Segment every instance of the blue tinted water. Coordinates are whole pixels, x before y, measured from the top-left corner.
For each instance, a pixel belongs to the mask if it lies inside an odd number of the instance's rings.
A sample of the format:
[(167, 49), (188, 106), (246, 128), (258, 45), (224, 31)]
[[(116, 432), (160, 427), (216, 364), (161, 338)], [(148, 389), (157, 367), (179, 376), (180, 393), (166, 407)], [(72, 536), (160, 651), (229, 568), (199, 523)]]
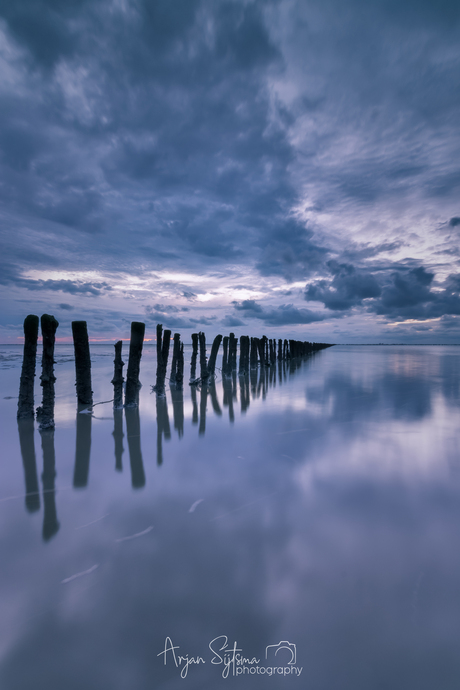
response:
[[(72, 347), (56, 347), (56, 432), (40, 435), (36, 423), (17, 425), (16, 411), (22, 348), (1, 345), (0, 574), (0, 689), (105, 690), (236, 688), (308, 688), (312, 690), (451, 689), (460, 687), (460, 421), (460, 349), (455, 347), (335, 347), (321, 352), (297, 366), (266, 371), (246, 383), (238, 377), (195, 392), (186, 383), (183, 392), (167, 389), (166, 400), (152, 394), (156, 364), (154, 346), (143, 348), (139, 411), (113, 412), (111, 402), (95, 406), (92, 414), (77, 414)], [(92, 345), (94, 400), (111, 400), (113, 347)], [(36, 407), (40, 402), (40, 387), (36, 381)]]

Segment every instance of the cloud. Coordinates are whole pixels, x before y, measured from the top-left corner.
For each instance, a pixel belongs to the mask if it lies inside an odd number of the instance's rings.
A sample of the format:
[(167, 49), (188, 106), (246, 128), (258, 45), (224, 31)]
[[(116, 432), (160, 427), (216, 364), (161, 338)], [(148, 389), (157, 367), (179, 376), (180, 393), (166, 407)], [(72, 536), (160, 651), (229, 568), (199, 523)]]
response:
[(74, 310), (74, 307), (72, 305), (65, 303), (60, 303), (58, 304), (59, 308), (60, 308), (66, 311), (70, 311)]
[(449, 221), (449, 226), (452, 227), (458, 227), (456, 226), (460, 225), (460, 217), (454, 216), (456, 217), (452, 217)]
[(340, 264), (332, 261), (328, 263), (328, 267), (333, 276), (332, 281), (320, 280), (309, 284), (305, 291), (305, 300), (310, 301), (318, 301), (323, 302), (324, 306), (331, 310), (344, 311), (363, 304), (363, 300), (378, 297), (382, 291), (375, 277), (370, 273), (356, 270), (351, 264)]
[(294, 325), (308, 324), (324, 320), (326, 315), (315, 313), (307, 309), (300, 309), (291, 304), (285, 304), (281, 305), (276, 308), (263, 308), (260, 304), (253, 300), (246, 300), (241, 303), (234, 302), (235, 310), (244, 312), (248, 318), (260, 319), (267, 325), (275, 326)]

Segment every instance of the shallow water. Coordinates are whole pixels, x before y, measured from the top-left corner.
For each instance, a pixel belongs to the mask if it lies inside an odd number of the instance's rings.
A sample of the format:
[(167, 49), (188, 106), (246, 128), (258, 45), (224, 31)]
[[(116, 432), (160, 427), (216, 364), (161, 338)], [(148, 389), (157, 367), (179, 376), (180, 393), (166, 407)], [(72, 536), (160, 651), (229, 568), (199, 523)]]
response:
[[(200, 391), (168, 389), (166, 399), (158, 399), (151, 391), (156, 369), (155, 348), (146, 345), (142, 360), (139, 411), (112, 412), (112, 346), (92, 346), (94, 400), (101, 403), (89, 415), (76, 412), (72, 347), (57, 346), (55, 432), (38, 433), (37, 423), (17, 425), (16, 410), (22, 350), (16, 346), (0, 346), (2, 449), (0, 465), (0, 546), (1, 552), (0, 689), (106, 690), (297, 687), (315, 690), (440, 689), (460, 688), (460, 424), (460, 347), (333, 347), (296, 365), (267, 370), (246, 381), (238, 376)], [(234, 645), (248, 662), (232, 664)], [(180, 654), (199, 663), (178, 663)], [(36, 407), (40, 402), (40, 386), (36, 380)]]

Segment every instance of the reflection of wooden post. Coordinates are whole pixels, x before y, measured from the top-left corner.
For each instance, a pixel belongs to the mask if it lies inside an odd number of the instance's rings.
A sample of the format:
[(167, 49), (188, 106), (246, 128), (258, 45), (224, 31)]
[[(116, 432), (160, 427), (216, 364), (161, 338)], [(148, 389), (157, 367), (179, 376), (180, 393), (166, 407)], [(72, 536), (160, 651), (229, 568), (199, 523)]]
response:
[[(161, 465), (163, 462), (162, 439), (164, 435), (165, 440), (169, 440), (171, 436), (167, 401), (165, 396), (156, 396), (157, 427), (157, 465)], [(192, 396), (195, 389), (192, 386)]]
[(48, 428), (41, 433), (41, 438), (43, 457), (43, 471), (42, 475), (43, 491), (44, 514), (42, 536), (44, 541), (49, 541), (58, 531), (60, 526), (58, 520), (55, 499), (55, 476), (56, 478), (55, 463), (54, 432), (54, 428)]
[(158, 394), (163, 395), (165, 392), (165, 381), (169, 353), (171, 330), (165, 330), (162, 337), (162, 325), (158, 323), (157, 328), (157, 367), (156, 382), (154, 389)]
[(200, 357), (200, 377), (203, 382), (208, 378), (208, 371), (206, 357), (206, 338), (204, 332), (200, 332), (199, 335)]
[(79, 405), (76, 417), (76, 443), (73, 485), (74, 488), (83, 488), (87, 486), (88, 482), (90, 464), (91, 444), (91, 440), (92, 418), (91, 414), (83, 413), (80, 412), (81, 409), (85, 410), (85, 406)]
[(85, 321), (72, 321), (72, 331), (74, 344), (76, 379), (76, 390), (78, 403), (91, 405), (93, 401), (91, 387), (91, 364), (87, 324)]
[(123, 440), (124, 435), (123, 430), (123, 414), (121, 408), (114, 408), (114, 430), (112, 434), (114, 438), (115, 448), (115, 469), (120, 472), (123, 470), (122, 460), (122, 456), (124, 451)]
[(145, 331), (145, 324), (141, 322), (131, 322), (131, 335), (127, 374), (125, 397), (125, 407), (138, 407), (138, 395), (141, 385), (139, 380), (140, 362), (142, 354), (143, 343)]
[(56, 380), (54, 373), (54, 353), (55, 335), (59, 322), (52, 316), (44, 313), (41, 318), (41, 326), (43, 341), (42, 368), (41, 383), (43, 391), (42, 406), (37, 409), (37, 416), (40, 420), (40, 430), (49, 429), (54, 429), (54, 403), (55, 397), (54, 384)]
[(208, 375), (213, 376), (215, 372), (216, 362), (218, 352), (222, 339), (222, 335), (217, 335), (214, 339), (208, 364)]
[(125, 408), (126, 428), (129, 454), (130, 458), (131, 475), (132, 487), (136, 489), (144, 487), (146, 482), (141, 449), (139, 409), (137, 408)]
[(28, 315), (24, 321), (24, 344), (22, 370), (21, 374), (17, 415), (18, 419), (34, 418), (34, 383), (36, 363), (36, 356), (38, 336), (39, 318), (35, 315)]
[(34, 438), (34, 419), (30, 417), (23, 419), (18, 419), (18, 426), (21, 454), (23, 463), (25, 479), (25, 488), (26, 492), (25, 501), (26, 508), (28, 512), (34, 512), (40, 509), (40, 501), (35, 451)]
[(122, 342), (120, 339), (115, 345), (114, 376), (111, 382), (114, 387), (114, 392), (113, 409), (121, 409), (123, 406), (123, 384), (124, 380), (123, 375), (123, 369), (124, 363), (122, 360)]
[(190, 380), (192, 381), (196, 379), (196, 367), (198, 348), (198, 334), (193, 332), (191, 336), (192, 340), (192, 350), (191, 367)]
[(199, 435), (204, 435), (206, 428), (206, 412), (207, 406), (208, 386), (202, 386), (200, 393), (200, 414), (199, 431)]

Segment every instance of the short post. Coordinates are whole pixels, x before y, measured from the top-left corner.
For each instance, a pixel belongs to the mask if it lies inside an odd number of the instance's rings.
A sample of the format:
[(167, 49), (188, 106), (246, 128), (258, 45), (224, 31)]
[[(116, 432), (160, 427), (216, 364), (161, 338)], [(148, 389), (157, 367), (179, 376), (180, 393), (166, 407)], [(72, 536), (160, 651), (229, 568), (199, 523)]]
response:
[(24, 344), (22, 370), (21, 373), (18, 405), (17, 418), (19, 419), (34, 418), (34, 383), (36, 363), (36, 357), (38, 336), (39, 320), (38, 316), (34, 315), (28, 315), (24, 321)]
[(39, 430), (54, 429), (54, 407), (55, 395), (54, 384), (56, 380), (54, 373), (54, 354), (55, 336), (56, 330), (59, 325), (58, 321), (51, 315), (43, 314), (41, 318), (41, 328), (43, 340), (41, 385), (43, 390), (42, 406), (37, 409), (37, 416), (40, 420)]
[(114, 388), (114, 392), (113, 409), (121, 409), (123, 406), (123, 385), (124, 381), (123, 374), (123, 369), (124, 363), (122, 360), (122, 342), (120, 339), (115, 345), (114, 376), (111, 382)]
[(139, 379), (140, 363), (142, 352), (145, 329), (145, 324), (141, 322), (131, 322), (131, 333), (126, 385), (125, 398), (125, 407), (138, 407), (138, 393), (141, 386)]
[(78, 403), (83, 404), (92, 405), (93, 399), (91, 387), (91, 364), (87, 323), (84, 321), (72, 321), (72, 330), (74, 346), (76, 377), (76, 390)]

